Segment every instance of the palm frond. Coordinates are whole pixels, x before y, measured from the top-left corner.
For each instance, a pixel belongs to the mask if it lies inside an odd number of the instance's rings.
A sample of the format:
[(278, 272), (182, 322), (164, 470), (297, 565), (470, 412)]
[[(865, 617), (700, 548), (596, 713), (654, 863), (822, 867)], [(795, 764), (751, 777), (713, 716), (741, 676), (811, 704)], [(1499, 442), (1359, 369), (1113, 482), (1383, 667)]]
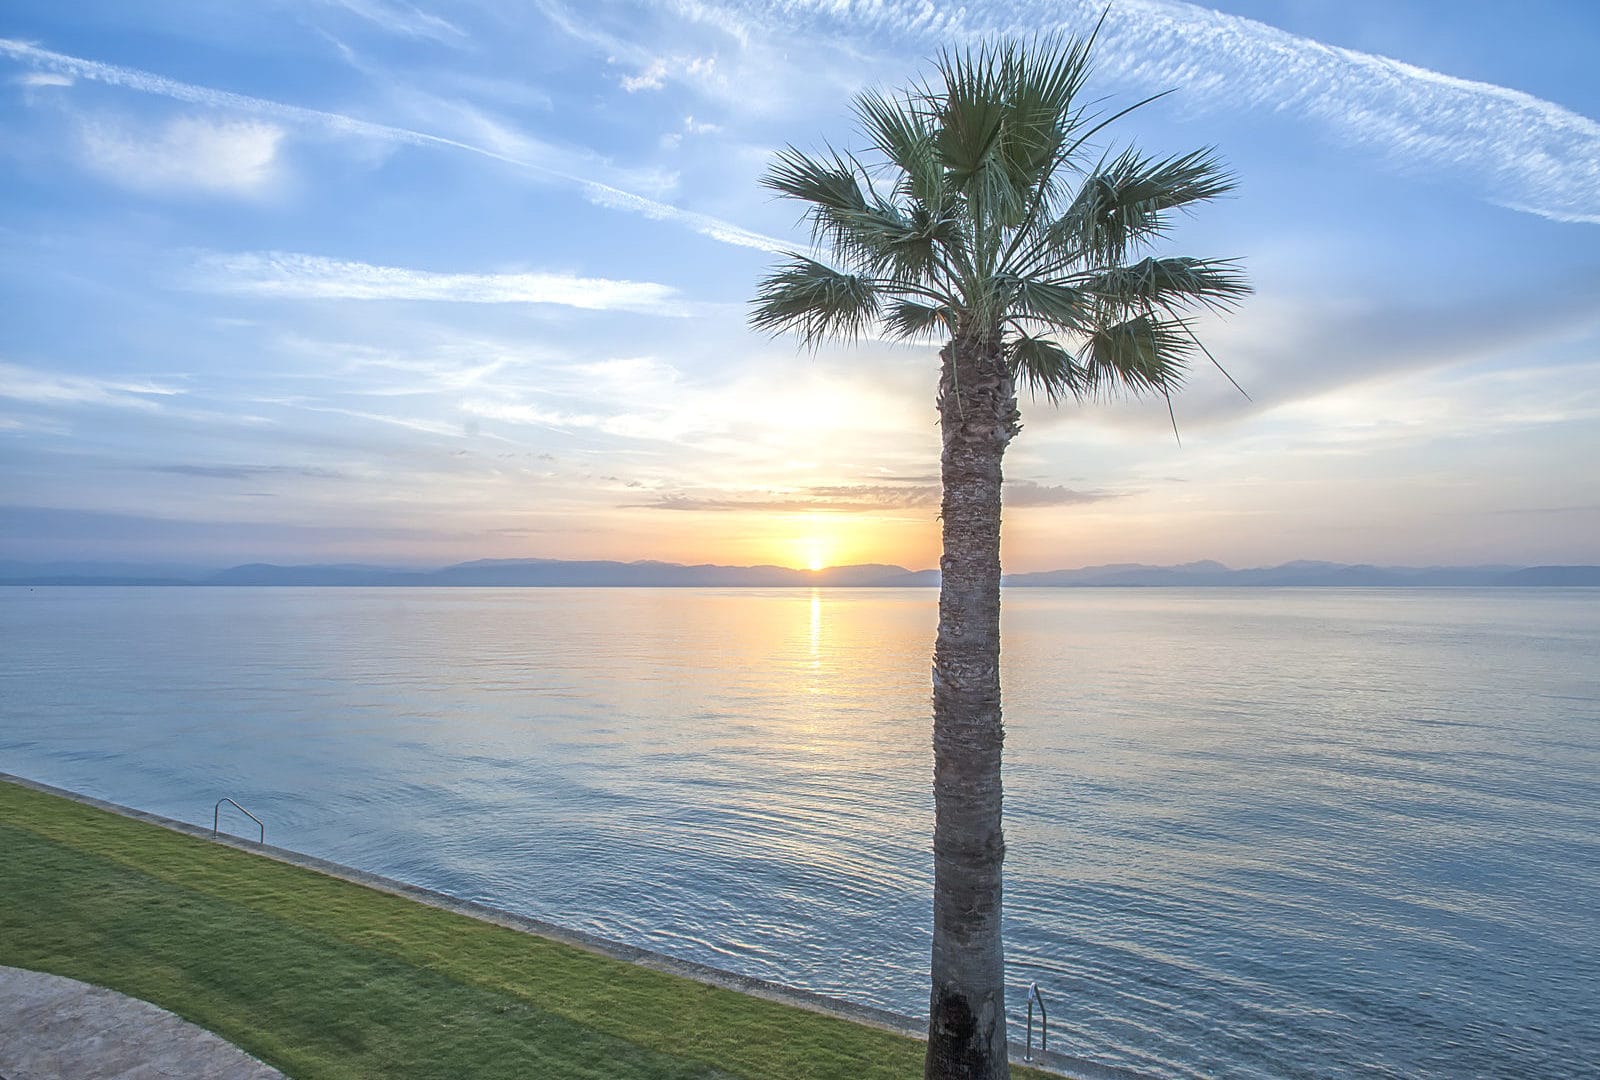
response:
[(1014, 378), (1036, 398), (1042, 394), (1054, 405), (1065, 397), (1082, 398), (1093, 389), (1093, 374), (1076, 356), (1056, 342), (1040, 337), (1019, 333), (1006, 342), (1006, 358)]
[(959, 215), (946, 208), (935, 214), (916, 204), (906, 209), (863, 188), (861, 180), (866, 170), (853, 158), (834, 152), (827, 158), (814, 157), (791, 147), (778, 154), (762, 182), (782, 195), (809, 203), (806, 215), (811, 224), (814, 244), (830, 249), (836, 259), (873, 276), (891, 275), (919, 281), (934, 269), (942, 246), (959, 244)]
[(1067, 137), (1082, 119), (1083, 112), (1076, 99), (1088, 75), (1090, 42), (1047, 35), (1027, 45), (1007, 48), (1001, 58), (1001, 78), (1005, 96), (1001, 144), (1006, 163), (1017, 184), (1034, 189), (1051, 177)]
[(1183, 318), (1195, 310), (1229, 311), (1251, 290), (1234, 260), (1152, 256), (1145, 249), (1165, 234), (1177, 213), (1231, 191), (1235, 182), (1210, 149), (1163, 158), (1128, 151), (1081, 161), (1086, 144), (1127, 113), (1164, 95), (1160, 93), (1113, 112), (1082, 101), (1095, 35), (1086, 40), (1051, 36), (944, 50), (928, 77), (895, 94), (870, 90), (857, 96), (853, 111), (867, 143), (861, 157), (832, 149), (809, 154), (790, 147), (777, 154), (762, 183), (805, 204), (814, 257), (792, 255), (760, 283), (750, 316), (756, 330), (796, 332), (811, 347), (826, 337), (854, 338), (874, 327), (907, 339), (933, 334), (1006, 336), (1005, 349), (1021, 384), (1052, 399), (1121, 390), (1169, 394), (1180, 382), (1191, 352), (1205, 350)]
[(857, 212), (829, 212), (820, 230), (844, 259), (877, 275), (885, 275), (907, 282), (920, 281), (946, 266), (945, 255), (963, 247), (959, 216), (948, 211), (936, 216), (917, 204), (906, 211), (886, 201), (879, 201), (866, 210)]
[(759, 282), (750, 317), (752, 328), (771, 333), (796, 332), (807, 347), (814, 348), (827, 337), (854, 340), (877, 320), (881, 299), (877, 283), (868, 277), (842, 273), (813, 259), (790, 252), (788, 261)]
[(1005, 110), (1000, 69), (1000, 52), (996, 46), (986, 43), (974, 49), (942, 51), (935, 63), (944, 85), (936, 98), (930, 102), (936, 148), (955, 185), (961, 186), (981, 169), (998, 144)]
[(902, 173), (900, 193), (927, 209), (931, 215), (941, 215), (953, 193), (946, 187), (945, 175), (926, 113), (911, 97), (898, 99), (870, 90), (857, 96), (854, 109), (872, 147)]
[(957, 311), (948, 305), (926, 304), (909, 300), (899, 300), (889, 304), (883, 314), (884, 327), (887, 332), (898, 337), (909, 339), (937, 332), (947, 335), (953, 335), (956, 327)]
[(837, 153), (831, 153), (827, 159), (817, 158), (790, 146), (778, 152), (761, 181), (762, 185), (788, 197), (797, 199), (828, 210), (858, 210), (867, 208), (867, 200), (858, 180), (858, 173), (849, 161)]
[(1097, 392), (1127, 391), (1136, 395), (1151, 392), (1167, 394), (1181, 386), (1195, 340), (1180, 320), (1164, 320), (1147, 313), (1100, 328), (1089, 336), (1084, 353), (1085, 365), (1089, 373), (1089, 388)]
[(1043, 324), (1053, 331), (1077, 334), (1092, 332), (1097, 298), (1084, 290), (1067, 283), (1045, 279), (1003, 276), (997, 281), (1008, 315), (1012, 319)]
[(1113, 308), (1144, 311), (1153, 307), (1172, 312), (1197, 307), (1218, 311), (1232, 310), (1252, 290), (1236, 260), (1177, 257), (1158, 259), (1148, 257), (1131, 265), (1097, 270), (1076, 279), (1074, 283), (1084, 292)]
[(936, 150), (950, 186), (965, 195), (982, 225), (1014, 216), (1027, 199), (1029, 184), (1019, 182), (1007, 165), (1002, 141), (1007, 111), (1006, 84), (1008, 57), (1017, 47), (985, 44), (975, 50), (945, 50), (935, 62), (944, 84), (941, 93), (930, 103)]
[(1046, 229), (1045, 244), (1051, 251), (1079, 256), (1091, 264), (1106, 265), (1122, 263), (1141, 245), (1161, 234), (1168, 226), (1168, 211), (1219, 197), (1234, 189), (1235, 182), (1211, 150), (1203, 150), (1165, 159), (1152, 159), (1127, 151), (1094, 171), (1085, 179), (1071, 205)]

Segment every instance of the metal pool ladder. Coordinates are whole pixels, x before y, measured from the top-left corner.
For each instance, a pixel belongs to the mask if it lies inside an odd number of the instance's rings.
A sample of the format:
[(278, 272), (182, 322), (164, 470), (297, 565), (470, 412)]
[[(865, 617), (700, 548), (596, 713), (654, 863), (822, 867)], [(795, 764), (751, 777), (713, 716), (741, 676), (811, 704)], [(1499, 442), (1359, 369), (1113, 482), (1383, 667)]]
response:
[(1027, 1031), (1025, 1047), (1024, 1061), (1033, 1062), (1032, 1045), (1034, 1008), (1037, 1003), (1040, 1016), (1040, 1055), (1045, 1055), (1047, 1048), (1047, 1013), (1037, 983), (1030, 983), (1027, 1001)]
[(264, 823), (258, 818), (231, 798), (224, 797), (215, 804), (214, 813), (213, 838), (217, 838), (219, 834), (220, 808), (224, 803), (230, 804), (258, 825), (260, 831), (258, 843), (264, 846)]

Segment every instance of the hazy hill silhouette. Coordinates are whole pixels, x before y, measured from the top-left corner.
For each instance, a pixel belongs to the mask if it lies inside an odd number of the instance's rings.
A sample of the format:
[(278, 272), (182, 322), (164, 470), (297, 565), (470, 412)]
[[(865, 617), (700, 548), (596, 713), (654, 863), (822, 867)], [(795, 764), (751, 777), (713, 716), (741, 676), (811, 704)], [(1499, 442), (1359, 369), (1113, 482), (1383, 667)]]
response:
[[(48, 563), (0, 562), (0, 584), (31, 585), (305, 586), (610, 587), (910, 587), (938, 585), (938, 570), (913, 571), (896, 565), (862, 564), (811, 571), (775, 566), (686, 565), (654, 561), (523, 559), (483, 559), (426, 570), (357, 565), (281, 565), (255, 563), (214, 570), (166, 564), (67, 562)], [(1212, 560), (1172, 566), (1121, 564), (1006, 575), (1003, 582), (1011, 587), (1600, 587), (1600, 565), (1559, 566), (1385, 567), (1299, 560), (1273, 567), (1233, 569)]]

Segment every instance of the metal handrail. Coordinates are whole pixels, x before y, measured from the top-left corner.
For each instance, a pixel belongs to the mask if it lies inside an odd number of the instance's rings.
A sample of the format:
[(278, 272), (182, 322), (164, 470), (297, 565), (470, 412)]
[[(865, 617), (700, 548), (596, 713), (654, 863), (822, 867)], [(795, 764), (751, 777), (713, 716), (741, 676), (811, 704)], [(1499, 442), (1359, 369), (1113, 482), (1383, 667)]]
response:
[(1040, 1016), (1040, 1053), (1042, 1057), (1047, 1051), (1047, 1012), (1036, 982), (1030, 984), (1027, 1002), (1027, 1031), (1025, 1047), (1024, 1061), (1031, 1062), (1033, 1058), (1032, 1049), (1033, 1023), (1034, 1005), (1038, 1005)]
[(264, 833), (265, 827), (262, 821), (231, 798), (225, 797), (216, 802), (214, 812), (213, 839), (219, 836), (220, 808), (223, 803), (230, 804), (258, 825), (260, 832), (258, 843), (264, 846)]

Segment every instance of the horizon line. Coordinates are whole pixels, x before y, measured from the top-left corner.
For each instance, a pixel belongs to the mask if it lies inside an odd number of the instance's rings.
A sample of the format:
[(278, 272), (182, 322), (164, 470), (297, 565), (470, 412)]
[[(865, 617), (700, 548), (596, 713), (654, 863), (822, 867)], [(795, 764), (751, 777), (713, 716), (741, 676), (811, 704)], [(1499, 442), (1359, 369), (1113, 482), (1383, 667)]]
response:
[[(481, 564), (591, 564), (634, 567), (649, 566), (684, 569), (773, 570), (816, 576), (838, 571), (874, 568), (916, 575), (941, 572), (939, 566), (912, 568), (897, 563), (869, 562), (832, 564), (818, 568), (767, 562), (757, 563), (681, 562), (658, 558), (639, 559), (534, 556), (473, 557), (444, 563), (388, 563), (349, 559), (335, 562), (274, 562), (263, 559), (217, 562), (179, 558), (0, 558), (0, 566), (33, 567), (62, 566), (113, 566), (182, 569), (216, 573), (256, 567), (280, 570), (338, 570), (422, 574)], [(1358, 569), (1429, 571), (1492, 571), (1600, 566), (1600, 555), (1594, 561), (1530, 562), (1520, 560), (1464, 563), (1392, 563), (1309, 558), (1294, 558), (1278, 562), (1234, 566), (1216, 559), (1205, 558), (1173, 563), (1127, 561), (1052, 567), (1036, 570), (1008, 570), (1002, 567), (1002, 576), (1051, 574), (1116, 569), (1177, 570), (1193, 568), (1234, 573), (1282, 569), (1294, 566)]]

